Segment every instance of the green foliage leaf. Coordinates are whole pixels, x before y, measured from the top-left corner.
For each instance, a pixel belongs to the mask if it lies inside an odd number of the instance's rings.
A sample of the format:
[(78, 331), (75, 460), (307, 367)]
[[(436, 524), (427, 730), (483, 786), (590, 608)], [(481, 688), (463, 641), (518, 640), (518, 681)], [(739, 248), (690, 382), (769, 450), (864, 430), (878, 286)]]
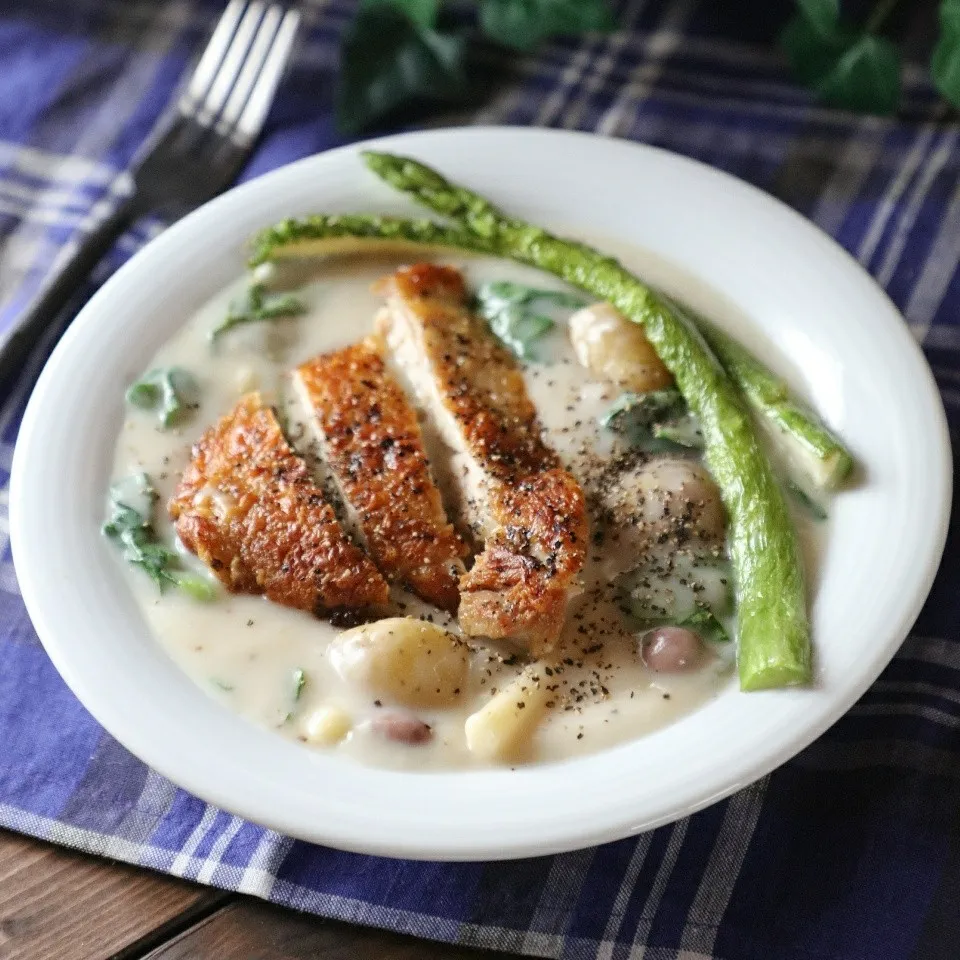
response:
[(480, 26), (486, 36), (500, 44), (520, 50), (531, 50), (547, 37), (591, 31), (607, 31), (615, 28), (616, 21), (606, 0), (483, 0), (479, 13)]
[(386, 5), (392, 6), (403, 12), (413, 23), (429, 28), (435, 25), (440, 6), (442, 0), (361, 0), (360, 9)]
[(780, 38), (794, 71), (800, 81), (815, 90), (822, 101), (832, 106), (880, 114), (895, 112), (900, 96), (900, 60), (898, 51), (889, 40), (866, 33), (857, 34), (840, 25), (825, 36), (805, 16), (798, 14), (789, 22)]
[(839, 0), (795, 0), (802, 16), (817, 33), (824, 37), (833, 36), (839, 28), (840, 14), (840, 7)]
[(545, 290), (505, 281), (485, 283), (478, 290), (474, 299), (474, 308), (480, 316), (487, 320), (491, 330), (516, 356), (522, 359), (535, 359), (534, 342), (554, 328), (555, 320), (541, 311), (547, 306), (574, 309), (584, 306), (582, 298), (561, 291)]
[(827, 104), (854, 110), (886, 115), (895, 112), (900, 99), (901, 79), (900, 55), (895, 46), (887, 38), (865, 35), (844, 52), (832, 68), (821, 80), (817, 88), (821, 98)]
[(348, 133), (355, 134), (374, 125), (403, 105), (416, 100), (456, 102), (463, 99), (468, 89), (465, 68), (466, 49), (464, 38), (425, 27), (392, 4), (376, 3), (360, 8), (343, 41), (336, 113), (338, 127)]
[(828, 36), (822, 35), (806, 17), (797, 14), (788, 22), (781, 35), (781, 43), (786, 53), (792, 69), (797, 78), (806, 86), (815, 88), (822, 78), (826, 76), (852, 41), (852, 36), (838, 32)]
[(931, 73), (935, 86), (942, 96), (956, 106), (960, 107), (960, 0), (942, 0), (940, 7), (940, 23), (941, 33), (933, 52), (931, 63)]

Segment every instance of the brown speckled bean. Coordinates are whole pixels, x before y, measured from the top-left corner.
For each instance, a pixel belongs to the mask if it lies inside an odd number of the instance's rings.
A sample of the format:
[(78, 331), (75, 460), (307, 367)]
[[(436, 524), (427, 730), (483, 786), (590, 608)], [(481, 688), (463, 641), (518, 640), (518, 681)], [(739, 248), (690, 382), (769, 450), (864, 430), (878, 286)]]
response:
[(707, 657), (708, 653), (699, 635), (693, 631), (686, 628), (673, 626), (663, 626), (650, 631), (641, 638), (641, 656), (645, 664), (651, 669), (658, 672), (682, 672), (699, 668)]
[(411, 745), (426, 743), (432, 738), (433, 732), (430, 726), (416, 717), (406, 713), (391, 711), (375, 717), (371, 724), (373, 730), (378, 734), (386, 739), (396, 742)]

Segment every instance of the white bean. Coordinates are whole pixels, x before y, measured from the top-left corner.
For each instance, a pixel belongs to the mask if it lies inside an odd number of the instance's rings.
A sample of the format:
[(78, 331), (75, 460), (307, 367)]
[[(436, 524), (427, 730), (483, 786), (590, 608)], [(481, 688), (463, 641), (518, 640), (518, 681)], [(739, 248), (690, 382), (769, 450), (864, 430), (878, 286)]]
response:
[(336, 706), (328, 705), (319, 708), (309, 715), (306, 719), (303, 727), (306, 738), (309, 742), (324, 745), (333, 745), (343, 740), (352, 728), (352, 721), (348, 714)]

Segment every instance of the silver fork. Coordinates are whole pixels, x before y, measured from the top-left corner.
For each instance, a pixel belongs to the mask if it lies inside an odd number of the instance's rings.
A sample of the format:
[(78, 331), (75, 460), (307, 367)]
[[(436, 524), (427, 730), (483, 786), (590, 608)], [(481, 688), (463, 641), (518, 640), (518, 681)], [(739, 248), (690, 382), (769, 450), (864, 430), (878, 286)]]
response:
[(173, 219), (217, 194), (231, 183), (260, 133), (291, 50), (300, 20), (300, 12), (266, 0), (229, 0), (183, 94), (165, 114), (136, 157), (130, 174), (125, 176), (125, 194), (112, 212), (66, 249), (56, 263), (52, 275), (6, 339), (0, 342), (0, 391), (9, 386), (12, 378), (21, 370), (29, 352), (126, 227), (143, 214), (160, 213)]

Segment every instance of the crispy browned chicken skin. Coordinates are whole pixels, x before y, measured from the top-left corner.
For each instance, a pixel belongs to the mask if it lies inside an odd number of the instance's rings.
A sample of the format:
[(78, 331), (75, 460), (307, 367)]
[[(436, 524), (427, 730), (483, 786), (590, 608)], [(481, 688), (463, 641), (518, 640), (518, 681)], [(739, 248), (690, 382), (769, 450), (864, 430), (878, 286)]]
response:
[(561, 633), (569, 598), (579, 590), (578, 576), (584, 564), (588, 530), (584, 497), (578, 482), (561, 466), (556, 454), (543, 443), (535, 409), (514, 359), (490, 336), (483, 323), (468, 311), (463, 276), (453, 268), (423, 264), (400, 270), (377, 285), (388, 301), (377, 321), (395, 360), (455, 457), (461, 461), (461, 495), (470, 508), (484, 548), (470, 571), (461, 580), (460, 624), (467, 634), (512, 639), (536, 655), (551, 650)]
[(199, 556), (232, 592), (264, 593), (271, 601), (321, 614), (363, 609), (387, 603), (389, 587), (374, 565), (347, 537), (305, 464), (285, 440), (274, 411), (255, 393), (243, 397), (236, 407), (203, 435), (168, 507), (183, 545)]
[(399, 580), (424, 599), (452, 612), (459, 602), (458, 580), (464, 571), (461, 559), (469, 551), (446, 518), (438, 490), (431, 476), (416, 413), (386, 368), (376, 340), (372, 339), (315, 358), (297, 369), (293, 377), (308, 408), (313, 411), (322, 455), (362, 533), (369, 555), (389, 580)]

